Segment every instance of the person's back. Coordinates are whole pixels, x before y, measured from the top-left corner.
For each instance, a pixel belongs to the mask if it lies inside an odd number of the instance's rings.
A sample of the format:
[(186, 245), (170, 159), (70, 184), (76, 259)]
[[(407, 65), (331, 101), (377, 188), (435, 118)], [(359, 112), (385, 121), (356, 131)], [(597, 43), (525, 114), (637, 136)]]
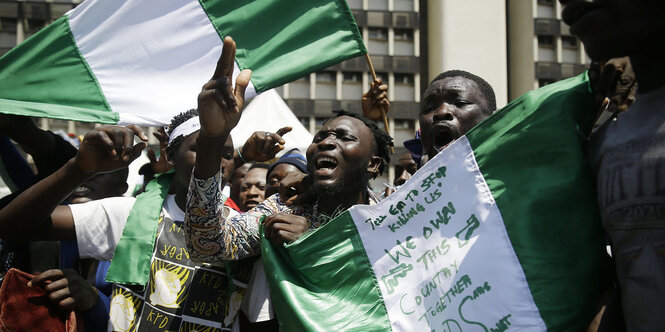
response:
[(615, 262), (626, 326), (629, 330), (646, 331), (665, 331), (665, 265), (665, 166), (665, 66), (662, 62), (662, 49), (656, 46), (665, 41), (665, 5), (662, 1), (650, 0), (637, 0), (629, 1), (609, 0), (595, 3), (584, 3), (577, 1), (560, 1), (567, 3), (562, 16), (571, 27), (571, 32), (580, 37), (590, 57), (595, 60), (600, 60), (629, 55), (639, 88), (636, 102), (626, 111), (606, 123), (592, 136), (590, 148), (590, 159), (597, 173), (599, 201), (603, 225), (610, 238)]

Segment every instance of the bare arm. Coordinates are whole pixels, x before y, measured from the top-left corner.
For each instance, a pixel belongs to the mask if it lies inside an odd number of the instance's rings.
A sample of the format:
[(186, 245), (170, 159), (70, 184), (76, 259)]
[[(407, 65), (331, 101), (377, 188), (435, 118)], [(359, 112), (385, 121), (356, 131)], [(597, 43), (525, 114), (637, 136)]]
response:
[(41, 159), (46, 159), (50, 158), (55, 148), (55, 140), (54, 136), (47, 132), (38, 128), (33, 122), (31, 118), (23, 116), (4, 114), (0, 114), (0, 131), (22, 146), (25, 152), (33, 156), (34, 160)]
[(0, 211), (0, 238), (15, 240), (34, 240), (38, 239), (69, 240), (75, 240), (74, 220), (68, 206), (58, 206), (73, 190), (87, 179), (97, 173), (111, 171), (127, 165), (140, 154), (141, 150), (145, 147), (145, 143), (133, 144), (134, 133), (144, 141), (148, 139), (137, 126), (123, 127), (111, 126), (97, 128), (86, 135), (77, 155), (54, 173), (26, 190)]

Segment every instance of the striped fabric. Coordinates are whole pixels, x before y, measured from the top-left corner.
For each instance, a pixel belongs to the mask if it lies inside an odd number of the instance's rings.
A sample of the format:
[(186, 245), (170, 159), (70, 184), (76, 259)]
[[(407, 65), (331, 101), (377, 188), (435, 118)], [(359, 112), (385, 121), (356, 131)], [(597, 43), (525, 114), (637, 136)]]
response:
[(231, 35), (237, 43), (236, 69), (253, 69), (253, 77), (247, 92), (248, 97), (366, 52), (362, 39), (348, 6), (344, 0), (112, 0), (87, 0), (0, 58), (0, 112), (42, 117), (104, 123), (163, 125), (180, 112), (196, 107), (196, 98), (202, 86), (211, 76), (221, 53), (223, 36)]

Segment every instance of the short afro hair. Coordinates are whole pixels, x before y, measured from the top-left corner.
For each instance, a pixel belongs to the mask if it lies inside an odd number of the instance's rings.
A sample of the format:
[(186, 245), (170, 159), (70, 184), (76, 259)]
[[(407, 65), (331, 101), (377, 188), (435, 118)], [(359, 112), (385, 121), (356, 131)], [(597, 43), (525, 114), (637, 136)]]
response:
[(484, 96), (487, 102), (488, 109), (485, 110), (487, 114), (492, 114), (496, 109), (496, 100), (495, 93), (493, 89), (489, 83), (482, 78), (478, 76), (463, 70), (448, 70), (438, 75), (430, 82), (430, 86), (435, 82), (446, 78), (453, 77), (460, 77), (468, 79), (475, 82), (478, 86), (482, 95)]
[[(172, 118), (170, 125), (166, 126), (165, 131), (169, 137), (174, 129), (178, 126), (186, 121), (199, 115), (198, 109), (191, 109), (177, 115)], [(176, 138), (168, 145), (166, 149), (167, 155), (167, 160), (173, 161), (173, 155), (179, 148), (185, 138), (184, 135)]]
[(374, 138), (377, 150), (376, 153), (381, 158), (382, 162), (379, 166), (378, 170), (381, 175), (390, 161), (390, 147), (394, 146), (393, 138), (384, 131), (379, 128), (376, 123), (355, 113), (348, 112), (344, 110), (333, 110), (334, 115), (327, 119), (324, 123), (336, 118), (343, 116), (347, 116), (355, 118), (363, 122), (370, 130)]

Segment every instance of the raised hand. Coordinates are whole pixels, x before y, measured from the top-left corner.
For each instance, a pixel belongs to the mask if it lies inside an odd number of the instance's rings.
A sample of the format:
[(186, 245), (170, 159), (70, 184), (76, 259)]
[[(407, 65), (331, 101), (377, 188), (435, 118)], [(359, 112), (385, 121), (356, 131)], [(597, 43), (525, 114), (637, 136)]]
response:
[(70, 309), (74, 308), (83, 311), (87, 311), (96, 305), (99, 296), (96, 289), (74, 270), (68, 270), (52, 269), (41, 273), (35, 276), (27, 285), (31, 287), (37, 286), (42, 287), (47, 291), (49, 300), (63, 309)]
[(206, 83), (198, 97), (198, 106), (200, 121), (202, 125), (200, 135), (210, 138), (226, 139), (226, 137), (239, 121), (244, 104), (244, 98), (245, 90), (250, 80), (251, 74), (251, 70), (246, 69), (241, 72), (236, 79), (235, 89), (232, 89), (232, 75), (233, 75), (236, 45), (232, 38), (227, 36), (224, 39), (223, 51), (218, 61), (215, 72), (210, 81)]
[[(79, 168), (85, 172), (94, 173), (109, 172), (127, 166), (140, 155), (141, 151), (146, 147), (146, 142), (148, 138), (137, 125), (131, 125), (126, 127), (118, 126), (105, 126), (97, 128), (87, 134), (84, 138), (81, 144), (77, 155), (75, 161)], [(143, 142), (134, 145), (134, 137), (136, 134)]]
[(363, 116), (371, 120), (376, 121), (382, 120), (384, 114), (388, 113), (390, 106), (387, 94), (388, 85), (384, 84), (380, 78), (375, 81), (371, 82), (370, 89), (362, 95), (362, 106)]
[(154, 151), (150, 149), (148, 151), (148, 157), (150, 161), (151, 166), (155, 174), (166, 173), (174, 166), (167, 161), (166, 154), (167, 156), (166, 149), (168, 145), (168, 135), (165, 133), (164, 128), (160, 127), (157, 132), (154, 132), (153, 135), (159, 140), (160, 144), (160, 153), (159, 158), (157, 158)]
[(637, 87), (637, 83), (634, 72), (627, 56), (620, 58), (614, 58), (603, 63), (593, 62), (589, 69), (589, 75), (591, 80), (596, 83), (596, 88), (595, 95), (597, 103), (602, 103), (605, 98), (609, 98), (610, 103), (609, 108), (612, 109), (612, 113), (616, 114), (626, 110), (634, 101)]
[(263, 223), (265, 227), (265, 237), (278, 244), (290, 243), (301, 237), (308, 229), (307, 221), (305, 217), (295, 215), (287, 213), (280, 213), (268, 216), (264, 219)]
[(272, 133), (261, 131), (257, 131), (252, 134), (245, 143), (242, 148), (242, 155), (245, 160), (262, 162), (267, 161), (275, 157), (278, 152), (284, 149), (285, 140), (281, 137), (292, 130), (292, 127), (288, 126), (279, 129), (276, 133)]

